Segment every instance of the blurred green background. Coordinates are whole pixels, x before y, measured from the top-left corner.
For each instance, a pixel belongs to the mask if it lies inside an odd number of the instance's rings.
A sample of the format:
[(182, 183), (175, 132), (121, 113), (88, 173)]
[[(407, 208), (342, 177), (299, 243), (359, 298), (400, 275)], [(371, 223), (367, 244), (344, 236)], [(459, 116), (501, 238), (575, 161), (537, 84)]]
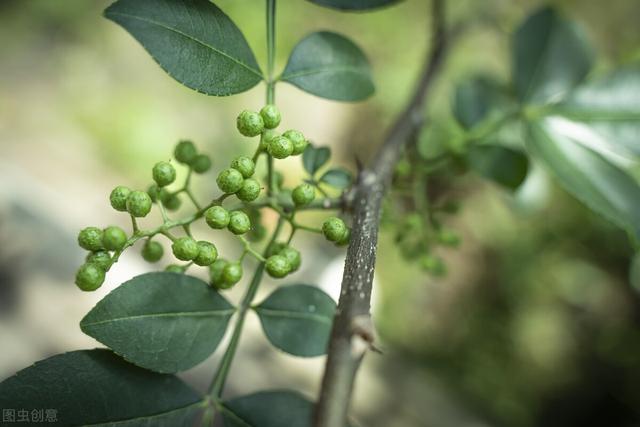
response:
[[(624, 234), (581, 207), (542, 172), (536, 170), (523, 190), (513, 197), (471, 175), (459, 178), (447, 188), (462, 202), (462, 211), (447, 224), (463, 236), (461, 247), (442, 252), (450, 274), (435, 280), (401, 259), (389, 233), (381, 235), (374, 305), (375, 318), (384, 354), (368, 356), (358, 381), (353, 413), (362, 426), (640, 426), (640, 297), (628, 279), (633, 252)], [(88, 225), (127, 224), (126, 218), (109, 208), (108, 193), (117, 184), (146, 189), (153, 163), (169, 158), (174, 143), (188, 137), (214, 158), (214, 170), (197, 181), (197, 191), (205, 198), (213, 191), (215, 174), (234, 154), (253, 152), (253, 147), (235, 133), (235, 117), (243, 108), (259, 109), (264, 101), (264, 86), (231, 98), (212, 98), (190, 91), (171, 80), (127, 33), (100, 16), (109, 1), (1, 0), (0, 5), (0, 365), (0, 379), (38, 360), (55, 353), (99, 345), (79, 331), (77, 322), (102, 296), (122, 281), (151, 268), (131, 252), (109, 274), (106, 285), (93, 295), (78, 292), (72, 278), (84, 255), (74, 242), (77, 230)], [(277, 101), (284, 115), (283, 126), (299, 128), (315, 143), (332, 147), (335, 162), (354, 170), (356, 157), (366, 161), (409, 95), (429, 38), (428, 1), (407, 0), (395, 7), (364, 14), (341, 14), (300, 0), (281, 0), (278, 6), (278, 65), (281, 70), (293, 45), (308, 32), (326, 28), (349, 35), (367, 52), (374, 70), (378, 93), (368, 101), (356, 104), (340, 104), (315, 98), (283, 83), (277, 87)], [(430, 115), (447, 118), (453, 86), (466, 77), (482, 70), (505, 78), (509, 72), (509, 34), (524, 17), (543, 3), (531, 0), (450, 0), (449, 18), (455, 22), (478, 22), (455, 46), (432, 99)], [(265, 341), (256, 318), (251, 318), (230, 378), (229, 395), (267, 388), (290, 387), (315, 396), (324, 360), (299, 360), (274, 351)], [(552, 2), (584, 26), (599, 54), (597, 71), (640, 56), (640, 3), (636, 0), (567, 0)], [(335, 296), (338, 292), (344, 252), (330, 249), (320, 240), (296, 238), (307, 262), (292, 280), (318, 284)], [(264, 65), (264, 2), (255, 0), (217, 0), (217, 4), (236, 21)], [(191, 384), (204, 389), (220, 355), (184, 375)], [(293, 184), (303, 175), (298, 158), (282, 161), (287, 183)], [(219, 244), (231, 252), (240, 250), (234, 241)]]

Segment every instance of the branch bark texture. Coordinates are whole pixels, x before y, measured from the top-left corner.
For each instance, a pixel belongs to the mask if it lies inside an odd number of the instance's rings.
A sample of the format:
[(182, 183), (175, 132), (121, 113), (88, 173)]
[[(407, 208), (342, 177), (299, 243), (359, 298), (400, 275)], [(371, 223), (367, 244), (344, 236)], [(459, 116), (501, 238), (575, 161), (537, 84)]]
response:
[(442, 66), (447, 44), (445, 20), (444, 0), (432, 0), (431, 13), (433, 21), (430, 48), (426, 56), (414, 95), (393, 125), (370, 165), (362, 170), (353, 191), (353, 221), (351, 239), (346, 258), (338, 309), (334, 321), (320, 394), (314, 417), (314, 427), (345, 427), (356, 373), (364, 355), (371, 346), (373, 339), (373, 327), (370, 314), (370, 303), (375, 264), (381, 205), (386, 190), (390, 184), (395, 166), (406, 144), (422, 125), (425, 105), (433, 82)]

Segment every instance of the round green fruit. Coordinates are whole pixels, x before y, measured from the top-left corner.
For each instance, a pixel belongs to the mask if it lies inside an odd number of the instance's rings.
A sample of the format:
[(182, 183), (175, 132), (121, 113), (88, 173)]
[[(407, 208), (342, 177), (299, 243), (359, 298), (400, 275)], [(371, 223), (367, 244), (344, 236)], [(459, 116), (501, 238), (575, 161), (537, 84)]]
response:
[(315, 189), (311, 184), (303, 183), (294, 188), (292, 195), (292, 199), (295, 205), (299, 207), (308, 205), (314, 200), (315, 196)]
[(239, 235), (247, 233), (251, 228), (251, 222), (247, 214), (241, 211), (234, 211), (230, 213), (230, 220), (228, 225), (228, 229), (234, 234)]
[(347, 231), (346, 225), (342, 219), (335, 217), (330, 217), (324, 222), (322, 227), (322, 231), (327, 240), (333, 242), (337, 242), (343, 239)]
[(152, 205), (152, 201), (150, 196), (146, 192), (140, 191), (132, 191), (127, 200), (126, 204), (127, 210), (132, 216), (137, 217), (144, 217), (150, 212)]
[(79, 269), (76, 274), (75, 283), (82, 291), (93, 291), (99, 288), (103, 283), (105, 279), (105, 271), (96, 264), (88, 263), (84, 263)]
[(222, 191), (226, 194), (233, 194), (240, 190), (242, 186), (244, 179), (241, 173), (237, 169), (229, 168), (222, 171), (218, 176), (216, 181), (219, 188)]
[(219, 258), (214, 263), (210, 265), (210, 278), (211, 284), (215, 287), (219, 289), (225, 289), (231, 286), (225, 287), (225, 283), (222, 276), (224, 268), (230, 263), (226, 259)]
[(249, 178), (254, 175), (255, 169), (255, 165), (254, 161), (250, 158), (245, 156), (238, 156), (232, 161), (230, 167), (240, 172), (244, 178)]
[(280, 251), (278, 255), (282, 256), (286, 258), (291, 268), (291, 272), (298, 270), (301, 264), (301, 255), (299, 251), (289, 246)]
[(306, 148), (308, 144), (307, 140), (302, 133), (296, 130), (288, 130), (282, 135), (291, 141), (293, 148), (292, 154), (297, 155), (302, 154)]
[(260, 114), (263, 120), (264, 127), (268, 129), (274, 129), (280, 124), (281, 120), (281, 114), (278, 108), (275, 105), (271, 104), (265, 106), (261, 109)]
[(253, 137), (259, 135), (264, 128), (264, 123), (263, 119), (261, 115), (255, 112), (244, 110), (237, 118), (237, 127), (240, 133), (245, 136), (249, 137)]
[(242, 277), (243, 273), (243, 269), (241, 264), (237, 262), (230, 262), (223, 268), (222, 273), (222, 280), (228, 285), (232, 285), (240, 281)]
[(194, 263), (200, 266), (208, 266), (214, 263), (218, 256), (218, 252), (216, 247), (212, 243), (204, 241), (198, 241), (197, 244), (199, 248), (198, 254), (194, 260)]
[(144, 245), (141, 252), (143, 259), (148, 262), (153, 263), (158, 262), (162, 257), (164, 253), (164, 249), (160, 243), (155, 241), (147, 240)]
[(204, 154), (198, 154), (194, 160), (191, 165), (193, 171), (199, 174), (202, 174), (206, 172), (211, 168), (212, 164), (210, 157)]
[(174, 156), (178, 162), (187, 165), (191, 165), (196, 158), (197, 154), (197, 149), (194, 144), (194, 143), (188, 140), (183, 140), (178, 143), (175, 148), (174, 152)]
[(195, 259), (198, 255), (199, 251), (199, 247), (197, 243), (193, 238), (185, 236), (180, 238), (173, 242), (172, 246), (172, 250), (175, 257), (180, 260), (185, 261), (190, 261)]
[(174, 167), (168, 162), (163, 161), (155, 164), (152, 170), (152, 175), (154, 180), (159, 187), (164, 187), (174, 182), (176, 178), (176, 171)]
[(125, 232), (120, 227), (114, 226), (108, 226), (103, 232), (103, 237), (102, 242), (105, 249), (112, 251), (118, 251), (123, 248), (127, 241), (127, 236)]
[(88, 264), (92, 264), (96, 265), (106, 272), (111, 266), (112, 262), (111, 255), (106, 251), (97, 251), (91, 253), (87, 255), (85, 262)]
[(293, 151), (293, 145), (291, 141), (287, 138), (283, 136), (279, 136), (272, 139), (267, 146), (267, 150), (269, 154), (273, 157), (277, 159), (283, 159), (291, 155)]
[(220, 206), (213, 206), (205, 211), (205, 221), (211, 228), (216, 229), (222, 229), (227, 227), (229, 223), (230, 219), (230, 215), (228, 211), (224, 208)]
[(110, 194), (110, 204), (115, 210), (123, 212), (127, 210), (126, 206), (126, 202), (131, 192), (129, 188), (125, 186), (116, 186)]
[(265, 265), (267, 272), (271, 277), (278, 278), (283, 278), (290, 272), (292, 267), (287, 258), (281, 255), (273, 255), (268, 258)]
[(169, 272), (183, 274), (185, 270), (184, 271), (184, 267), (181, 266), (176, 264), (169, 264), (165, 269), (166, 272)]
[(103, 231), (96, 227), (86, 227), (79, 232), (77, 240), (80, 247), (86, 250), (91, 251), (97, 251), (103, 249), (102, 236), (103, 238)]
[(259, 182), (253, 178), (245, 179), (241, 188), (236, 194), (236, 195), (240, 200), (245, 202), (249, 202), (253, 201), (258, 198), (261, 190), (261, 186)]

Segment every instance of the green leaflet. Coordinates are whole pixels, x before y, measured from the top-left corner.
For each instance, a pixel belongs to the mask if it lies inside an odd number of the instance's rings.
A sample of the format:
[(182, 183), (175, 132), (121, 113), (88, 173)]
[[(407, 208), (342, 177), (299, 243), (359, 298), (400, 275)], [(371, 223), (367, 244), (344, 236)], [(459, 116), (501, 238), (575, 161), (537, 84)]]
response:
[(345, 11), (357, 11), (373, 9), (391, 5), (400, 1), (401, 0), (308, 0), (311, 2), (321, 6), (332, 8)]
[(132, 426), (147, 425), (172, 427), (179, 425), (193, 425), (199, 418), (204, 406), (201, 396), (175, 376), (150, 372), (130, 364), (108, 350), (96, 349), (70, 352), (50, 357), (22, 370), (0, 384), (0, 407), (31, 410), (54, 409), (57, 421), (51, 425), (77, 426), (81, 425), (104, 426)]
[(471, 146), (466, 156), (470, 166), (473, 170), (486, 178), (491, 180), (511, 190), (515, 190), (523, 183), (527, 176), (529, 163), (526, 155), (520, 151), (510, 148), (497, 145), (483, 145)]
[(374, 93), (374, 89), (369, 62), (364, 54), (357, 45), (342, 35), (331, 32), (324, 31), (310, 34), (298, 43), (293, 50), (280, 80), (288, 82), (309, 93), (325, 98), (340, 101), (357, 101), (365, 99)]
[(307, 285), (291, 285), (279, 288), (260, 304), (254, 308), (260, 319), (266, 335), (271, 343), (276, 347), (295, 356), (306, 357), (318, 356), (326, 353), (329, 338), (336, 308), (335, 302), (326, 294), (318, 288)]
[(135, 37), (166, 72), (180, 83), (199, 92), (209, 95), (224, 96), (243, 92), (253, 87), (263, 79), (262, 73), (248, 44), (238, 27), (214, 4), (206, 0), (118, 0), (105, 10), (105, 17), (119, 24)]
[(161, 272), (140, 275), (124, 283), (106, 296), (83, 318), (80, 324), (82, 330), (136, 365), (158, 372), (176, 372), (190, 368), (206, 359), (215, 349), (224, 335), (234, 308), (210, 286), (198, 279), (184, 274)]

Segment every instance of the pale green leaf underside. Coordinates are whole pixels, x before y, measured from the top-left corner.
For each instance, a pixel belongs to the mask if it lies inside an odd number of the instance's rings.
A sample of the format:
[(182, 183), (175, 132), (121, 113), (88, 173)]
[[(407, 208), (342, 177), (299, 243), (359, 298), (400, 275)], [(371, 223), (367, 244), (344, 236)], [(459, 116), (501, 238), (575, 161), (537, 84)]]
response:
[(563, 187), (593, 210), (632, 234), (633, 236), (640, 237), (640, 186), (628, 173), (593, 150), (555, 131), (548, 118), (538, 123), (531, 123), (528, 129), (527, 146), (531, 153), (547, 167), (557, 178)]
[(305, 285), (292, 285), (279, 288), (254, 309), (260, 318), (265, 333), (270, 342), (276, 347), (295, 356), (306, 357), (318, 356), (326, 353), (328, 341), (336, 308), (335, 302), (326, 294), (316, 287)]
[(344, 36), (335, 33), (323, 31), (310, 34), (298, 43), (293, 50), (280, 80), (288, 82), (309, 93), (325, 98), (340, 101), (357, 101), (365, 99), (374, 93), (374, 89), (369, 62), (358, 46)]
[(560, 101), (570, 91), (583, 80), (591, 68), (592, 58), (591, 50), (582, 31), (571, 22), (567, 20), (551, 7), (545, 7), (528, 18), (515, 33), (513, 47), (513, 77), (516, 94), (521, 101), (528, 103), (543, 103)]
[(603, 145), (621, 155), (638, 159), (640, 155), (640, 63), (623, 67), (602, 78), (586, 84), (578, 88), (566, 101), (553, 110), (553, 114), (558, 114), (582, 125), (601, 139)]
[(148, 273), (134, 278), (112, 291), (87, 314), (80, 324), (83, 331), (109, 347), (129, 361), (145, 368), (160, 372), (176, 372), (190, 368), (207, 358), (216, 348), (223, 336), (234, 309), (225, 299), (203, 281), (186, 275), (174, 273)]
[(251, 88), (263, 79), (262, 73), (248, 44), (241, 32), (228, 16), (212, 3), (206, 0), (118, 0), (105, 10), (105, 17), (119, 24), (135, 37), (166, 72), (180, 83), (199, 92), (210, 95), (224, 96), (242, 92)]
[(171, 427), (179, 425), (193, 425), (200, 417), (204, 404), (201, 397), (175, 376), (155, 373), (132, 365), (108, 350), (96, 349), (70, 352), (51, 357), (24, 369), (0, 384), (0, 407), (31, 410), (51, 408), (57, 410), (57, 425), (74, 426), (145, 426)]

